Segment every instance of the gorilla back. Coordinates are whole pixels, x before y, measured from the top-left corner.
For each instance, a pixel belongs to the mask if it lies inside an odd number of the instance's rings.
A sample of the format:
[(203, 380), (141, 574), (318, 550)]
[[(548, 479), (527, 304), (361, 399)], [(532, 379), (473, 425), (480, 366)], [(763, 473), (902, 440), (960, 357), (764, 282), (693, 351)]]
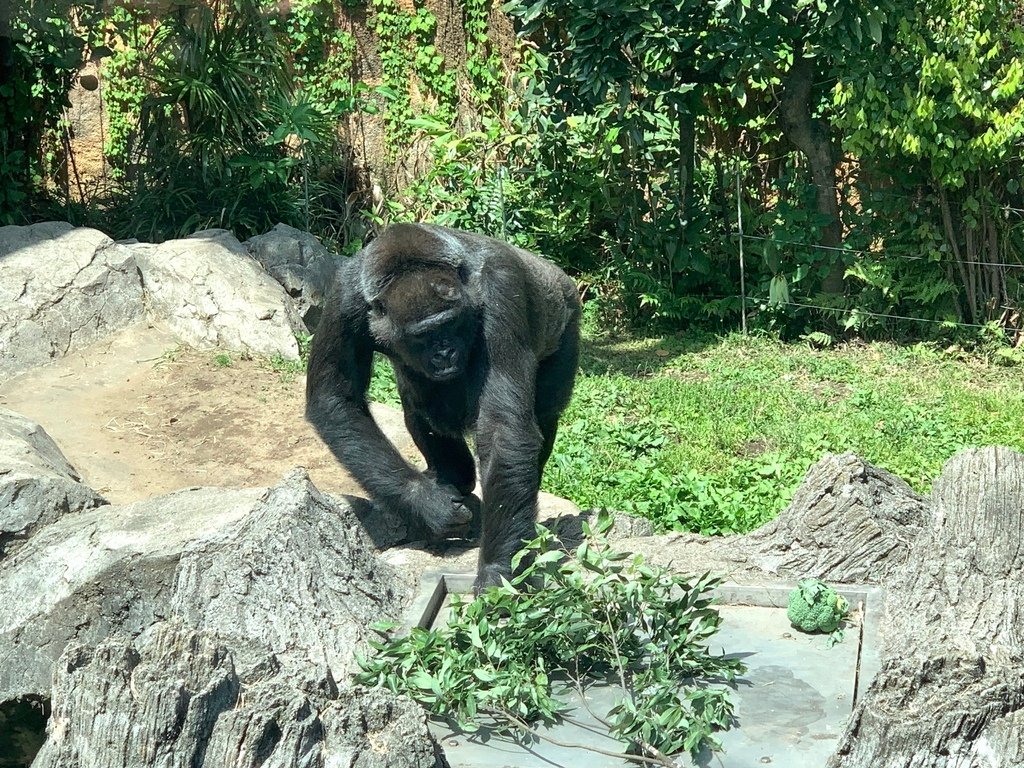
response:
[[(541, 475), (555, 440), (558, 418), (569, 401), (577, 368), (580, 306), (576, 286), (557, 266), (533, 254), (485, 236), (424, 224), (396, 224), (339, 268), (312, 343), (308, 368), (306, 415), (334, 454), (373, 498), (402, 514), (414, 529), (436, 539), (463, 531), (471, 519), (467, 497), (475, 486), (476, 468), (464, 436), (474, 429), (483, 496), (477, 591), (511, 576), (510, 559), (524, 539), (532, 538)], [(406, 463), (372, 420), (366, 399), (374, 351), (386, 355), (393, 363), (408, 430), (428, 463), (423, 474)]]

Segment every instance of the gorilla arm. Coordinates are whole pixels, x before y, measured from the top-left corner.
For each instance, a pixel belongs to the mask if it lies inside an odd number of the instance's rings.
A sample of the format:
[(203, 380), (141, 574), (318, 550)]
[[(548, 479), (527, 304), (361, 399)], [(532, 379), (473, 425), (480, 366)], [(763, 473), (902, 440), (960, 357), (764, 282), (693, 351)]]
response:
[(368, 329), (368, 306), (359, 289), (360, 258), (351, 258), (343, 265), (325, 302), (324, 312), (312, 342), (308, 367), (306, 416), (335, 456), (371, 496), (409, 520), (422, 522), (435, 537), (452, 532), (470, 521), (472, 512), (460, 502), (462, 494), (456, 489), (438, 484), (409, 465), (384, 435), (370, 413), (366, 397), (372, 370), (374, 343)]

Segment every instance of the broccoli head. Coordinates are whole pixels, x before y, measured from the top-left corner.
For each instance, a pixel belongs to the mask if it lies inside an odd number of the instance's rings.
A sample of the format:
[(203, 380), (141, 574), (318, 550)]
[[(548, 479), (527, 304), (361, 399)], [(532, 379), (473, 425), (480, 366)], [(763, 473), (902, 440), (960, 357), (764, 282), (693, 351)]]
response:
[(848, 612), (850, 603), (820, 579), (808, 578), (799, 581), (797, 587), (790, 592), (787, 610), (787, 617), (795, 628), (804, 632), (835, 632)]

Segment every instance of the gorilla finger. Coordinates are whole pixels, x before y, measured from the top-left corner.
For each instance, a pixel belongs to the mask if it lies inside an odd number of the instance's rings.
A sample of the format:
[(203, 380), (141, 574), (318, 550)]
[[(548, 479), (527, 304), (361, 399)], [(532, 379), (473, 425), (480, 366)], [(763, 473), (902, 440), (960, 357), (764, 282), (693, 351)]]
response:
[(461, 499), (452, 499), (453, 505), (453, 512), (450, 518), (450, 524), (454, 524), (460, 526), (468, 525), (472, 520), (474, 515), (472, 509), (465, 504), (461, 503)]

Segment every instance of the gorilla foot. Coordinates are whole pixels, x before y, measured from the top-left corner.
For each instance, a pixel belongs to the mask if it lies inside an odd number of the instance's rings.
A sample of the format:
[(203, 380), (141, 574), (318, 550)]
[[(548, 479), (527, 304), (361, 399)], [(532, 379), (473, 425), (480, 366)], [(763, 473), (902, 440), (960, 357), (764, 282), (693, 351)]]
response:
[(501, 586), (504, 580), (511, 581), (513, 573), (510, 567), (492, 563), (480, 567), (473, 586), (473, 592), (476, 597), (491, 586)]

